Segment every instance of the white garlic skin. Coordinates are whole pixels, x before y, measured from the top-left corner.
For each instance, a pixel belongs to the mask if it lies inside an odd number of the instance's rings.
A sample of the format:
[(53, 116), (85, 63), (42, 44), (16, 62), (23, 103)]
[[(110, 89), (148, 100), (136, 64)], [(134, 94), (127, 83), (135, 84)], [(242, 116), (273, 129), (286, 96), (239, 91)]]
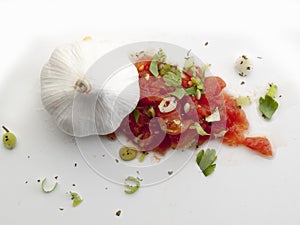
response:
[[(72, 136), (81, 137), (98, 134), (102, 135), (114, 132), (119, 126), (122, 121), (134, 108), (138, 102), (139, 96), (138, 73), (129, 68), (131, 71), (117, 80), (126, 87), (128, 86), (128, 90), (122, 92), (122, 95), (114, 90), (116, 85), (108, 81), (103, 88), (103, 83), (96, 82), (96, 76), (101, 76), (105, 78), (103, 74), (95, 74), (95, 77), (86, 77), (85, 75), (90, 68), (99, 58), (112, 49), (109, 45), (90, 40), (88, 41), (81, 41), (70, 44), (66, 44), (55, 49), (48, 62), (43, 68), (41, 74), (41, 94), (42, 102), (45, 108), (54, 119), (58, 127), (64, 132)], [(114, 111), (118, 114), (114, 116)]]
[(243, 56), (238, 57), (235, 63), (235, 68), (237, 72), (239, 75), (244, 77), (249, 75), (249, 74), (253, 69), (253, 67), (250, 60), (249, 59), (246, 55), (241, 55)]

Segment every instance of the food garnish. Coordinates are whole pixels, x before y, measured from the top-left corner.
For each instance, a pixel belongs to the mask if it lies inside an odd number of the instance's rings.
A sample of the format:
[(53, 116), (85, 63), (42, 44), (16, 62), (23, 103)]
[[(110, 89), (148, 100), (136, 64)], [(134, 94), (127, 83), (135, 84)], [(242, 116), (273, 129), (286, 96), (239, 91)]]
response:
[(146, 159), (145, 158), (148, 154), (148, 152), (142, 152), (139, 158), (139, 162), (142, 162)]
[[(125, 187), (128, 188), (123, 191), (127, 194), (132, 194), (136, 192), (140, 187), (140, 183), (139, 179), (136, 178), (132, 176), (128, 176), (125, 180)], [(129, 184), (129, 182), (133, 183), (133, 185)]]
[(220, 121), (220, 115), (218, 107), (216, 107), (212, 113), (212, 114), (206, 117), (205, 120), (208, 122), (213, 122)]
[(264, 98), (262, 97), (260, 97), (259, 102), (259, 109), (263, 116), (265, 118), (269, 120), (271, 119), (273, 115), (276, 111), (279, 105), (277, 101), (274, 99), (277, 92), (277, 87), (276, 85), (272, 83), (269, 88)]
[(119, 154), (120, 158), (125, 161), (129, 161), (135, 159), (138, 153), (138, 150), (136, 148), (132, 147), (129, 147), (125, 146), (120, 149)]
[(194, 124), (190, 126), (190, 129), (195, 129), (199, 135), (204, 136), (205, 135), (209, 135), (201, 126), (199, 123), (195, 122), (196, 123), (192, 123)]
[(3, 144), (6, 148), (11, 150), (12, 149), (15, 147), (17, 141), (16, 136), (12, 133), (4, 126), (2, 126), (2, 127), (5, 132), (2, 137)]
[(251, 100), (249, 96), (240, 96), (235, 99), (237, 104), (237, 106), (238, 106), (242, 107), (247, 106), (251, 104)]
[(159, 74), (158, 69), (158, 63), (163, 62), (165, 62), (166, 56), (162, 49), (161, 49), (153, 56), (150, 66), (150, 71), (156, 78)]
[[(254, 148), (263, 155), (270, 156), (271, 145), (267, 138), (263, 137), (251, 137), (251, 139), (246, 139), (245, 134), (249, 127), (249, 123), (241, 106), (248, 104), (248, 99), (238, 98), (238, 100), (224, 91), (226, 84), (219, 76), (205, 76), (210, 64), (206, 64), (203, 66), (196, 65), (194, 57), (189, 54), (185, 59), (183, 69), (166, 61), (166, 56), (161, 48), (155, 56), (144, 55), (142, 59), (138, 60), (135, 64), (137, 68), (143, 68), (139, 72), (140, 98), (135, 110), (139, 110), (139, 118), (137, 122), (135, 115), (131, 113), (124, 119), (119, 129), (123, 133), (137, 146), (138, 150), (143, 152), (154, 151), (163, 154), (170, 148), (176, 149), (191, 148), (202, 145), (205, 142), (212, 139), (219, 139), (222, 143), (232, 146), (244, 145), (252, 149)], [(150, 69), (150, 64), (156, 65), (157, 61), (157, 70), (158, 74), (153, 74)], [(244, 62), (239, 65), (249, 63), (247, 56), (241, 56)], [(254, 144), (256, 140), (261, 140), (256, 144), (250, 145), (251, 140)], [(159, 59), (158, 55), (162, 55), (164, 59)], [(150, 74), (147, 80), (144, 74)], [(155, 120), (151, 119), (155, 116)]]
[(45, 193), (49, 193), (53, 192), (56, 188), (58, 184), (56, 181), (54, 185), (52, 188), (48, 189), (45, 188), (46, 184), (46, 179), (45, 177), (42, 181), (41, 186), (42, 191)]
[(203, 149), (197, 154), (196, 161), (196, 162), (199, 167), (205, 176), (207, 176), (214, 172), (215, 168), (216, 168), (216, 164), (214, 163), (216, 160), (217, 159), (216, 152), (214, 149), (210, 149), (204, 150)]
[(73, 200), (72, 206), (75, 207), (76, 207), (83, 202), (83, 200), (79, 195), (78, 193), (70, 191), (71, 199), (72, 200)]

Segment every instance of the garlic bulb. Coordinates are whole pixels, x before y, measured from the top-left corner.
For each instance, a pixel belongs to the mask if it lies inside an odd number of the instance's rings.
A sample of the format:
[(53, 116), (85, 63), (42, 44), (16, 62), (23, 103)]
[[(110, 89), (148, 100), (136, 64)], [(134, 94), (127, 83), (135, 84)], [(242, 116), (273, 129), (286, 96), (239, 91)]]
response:
[[(135, 67), (130, 61), (128, 57), (128, 53), (119, 48), (109, 52), (110, 48), (108, 46), (92, 40), (88, 40), (64, 45), (54, 50), (48, 62), (43, 68), (41, 74), (41, 92), (42, 102), (45, 108), (53, 117), (58, 127), (67, 134), (78, 137), (82, 137), (97, 134), (102, 135), (114, 132), (119, 126), (122, 121), (135, 107), (139, 99), (139, 94), (138, 73)], [(117, 59), (115, 55), (121, 56)]]

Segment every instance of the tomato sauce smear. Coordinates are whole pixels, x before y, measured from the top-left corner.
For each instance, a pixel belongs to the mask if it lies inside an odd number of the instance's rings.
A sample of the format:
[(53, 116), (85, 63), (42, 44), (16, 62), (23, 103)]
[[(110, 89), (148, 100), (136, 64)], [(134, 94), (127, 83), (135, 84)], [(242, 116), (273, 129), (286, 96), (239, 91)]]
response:
[[(264, 156), (273, 156), (273, 152), (269, 140), (265, 137), (245, 137), (244, 133), (248, 130), (249, 124), (244, 111), (238, 107), (234, 98), (223, 91), (226, 84), (220, 77), (214, 76), (202, 77), (203, 73), (202, 69), (197, 67), (196, 77), (204, 81), (204, 90), (200, 98), (196, 98), (195, 94), (186, 95), (179, 99), (169, 94), (176, 90), (176, 87), (166, 85), (162, 75), (155, 77), (150, 71), (151, 57), (147, 56), (134, 63), (139, 73), (140, 99), (134, 111), (125, 118), (117, 132), (121, 132), (125, 134), (129, 140), (135, 143), (141, 151), (154, 151), (163, 154), (169, 149), (194, 148), (200, 146), (205, 142), (211, 139), (219, 139), (225, 144), (231, 146), (243, 145), (256, 152)], [(163, 100), (170, 97), (175, 98), (176, 104), (175, 109), (168, 112), (161, 112), (159, 107)], [(181, 71), (182, 75), (181, 88), (187, 90), (193, 86), (192, 79), (193, 76), (187, 71)], [(206, 118), (213, 113), (218, 108), (220, 120), (208, 123)], [(195, 123), (198, 123), (206, 134), (200, 134), (195, 127)], [(171, 103), (167, 101), (164, 106), (166, 107)]]

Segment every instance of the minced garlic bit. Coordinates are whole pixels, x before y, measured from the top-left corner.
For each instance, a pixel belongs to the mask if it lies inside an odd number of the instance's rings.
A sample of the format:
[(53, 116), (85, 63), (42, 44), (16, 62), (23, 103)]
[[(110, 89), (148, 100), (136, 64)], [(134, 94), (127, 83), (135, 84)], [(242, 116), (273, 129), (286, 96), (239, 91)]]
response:
[(239, 75), (244, 77), (245, 76), (249, 75), (250, 71), (254, 68), (253, 67), (249, 59), (246, 55), (241, 55), (243, 56), (238, 57), (235, 63), (235, 68)]
[(167, 97), (165, 98), (164, 98), (158, 106), (159, 110), (163, 113), (167, 113), (172, 111), (176, 108), (177, 104), (177, 102), (175, 97)]

